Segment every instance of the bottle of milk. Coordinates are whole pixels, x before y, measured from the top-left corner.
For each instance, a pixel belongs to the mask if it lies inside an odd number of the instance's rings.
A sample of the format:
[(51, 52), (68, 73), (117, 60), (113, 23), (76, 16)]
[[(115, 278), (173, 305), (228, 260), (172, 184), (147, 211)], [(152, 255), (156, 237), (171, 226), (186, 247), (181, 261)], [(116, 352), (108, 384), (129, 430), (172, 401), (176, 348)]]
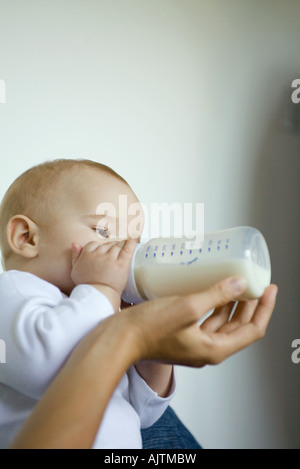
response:
[(128, 283), (121, 298), (128, 303), (140, 303), (147, 300), (175, 295), (180, 295), (199, 292), (207, 288), (213, 284), (229, 276), (240, 276), (245, 278), (247, 282), (247, 290), (235, 300), (247, 300), (261, 297), (266, 287), (270, 284), (271, 276), (271, 268), (269, 252), (265, 238), (256, 228), (242, 226), (220, 231), (205, 234), (202, 245), (197, 244), (194, 246), (184, 238), (160, 238), (152, 239), (144, 244), (138, 244), (132, 260)]

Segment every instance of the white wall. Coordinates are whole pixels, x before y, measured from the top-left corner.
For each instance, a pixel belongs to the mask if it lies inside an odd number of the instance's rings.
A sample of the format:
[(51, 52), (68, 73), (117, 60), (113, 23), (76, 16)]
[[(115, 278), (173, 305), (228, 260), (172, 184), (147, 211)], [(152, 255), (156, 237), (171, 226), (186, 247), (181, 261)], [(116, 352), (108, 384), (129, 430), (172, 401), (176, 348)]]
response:
[(291, 341), (300, 336), (297, 283), (299, 271), (297, 237), (289, 234), (299, 232), (299, 218), (297, 213), (299, 161), (299, 133), (289, 134), (282, 123), (290, 107), (290, 83), (295, 78), (300, 78), (299, 50), (300, 42), (300, 3), (296, 0), (153, 0), (52, 0), (0, 1), (0, 78), (6, 82), (6, 104), (0, 104), (0, 151), (2, 167), (0, 175), (0, 198), (15, 177), (29, 167), (46, 159), (87, 157), (110, 165), (128, 180), (143, 202), (204, 202), (206, 231), (242, 224), (253, 224), (264, 230), (271, 247), (274, 278), (280, 287), (279, 304), (266, 339), (218, 366), (199, 370), (179, 369), (179, 389), (173, 407), (205, 448), (300, 447), (299, 370), (291, 361)]

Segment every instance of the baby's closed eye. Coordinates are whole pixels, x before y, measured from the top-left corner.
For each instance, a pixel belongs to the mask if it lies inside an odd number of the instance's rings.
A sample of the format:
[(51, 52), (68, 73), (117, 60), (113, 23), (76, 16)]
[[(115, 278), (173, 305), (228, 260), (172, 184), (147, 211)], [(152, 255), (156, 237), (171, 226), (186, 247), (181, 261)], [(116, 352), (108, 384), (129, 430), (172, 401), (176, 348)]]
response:
[(108, 227), (101, 227), (95, 226), (97, 227), (93, 227), (93, 228), (96, 232), (101, 238), (108, 238), (110, 237), (110, 233), (108, 229)]

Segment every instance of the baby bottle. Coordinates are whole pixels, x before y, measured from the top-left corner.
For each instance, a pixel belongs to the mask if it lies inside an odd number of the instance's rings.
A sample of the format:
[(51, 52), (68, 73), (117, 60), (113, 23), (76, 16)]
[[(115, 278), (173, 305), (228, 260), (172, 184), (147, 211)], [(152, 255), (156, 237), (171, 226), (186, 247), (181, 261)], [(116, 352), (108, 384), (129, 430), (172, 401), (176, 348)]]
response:
[(145, 243), (138, 244), (133, 257), (127, 285), (121, 298), (128, 303), (140, 303), (147, 300), (175, 295), (180, 295), (198, 292), (229, 276), (240, 276), (245, 278), (247, 282), (247, 290), (235, 300), (247, 300), (261, 297), (266, 287), (270, 284), (271, 274), (270, 258), (266, 241), (260, 231), (251, 227), (237, 227), (205, 234), (203, 243), (194, 247), (183, 238), (155, 238)]

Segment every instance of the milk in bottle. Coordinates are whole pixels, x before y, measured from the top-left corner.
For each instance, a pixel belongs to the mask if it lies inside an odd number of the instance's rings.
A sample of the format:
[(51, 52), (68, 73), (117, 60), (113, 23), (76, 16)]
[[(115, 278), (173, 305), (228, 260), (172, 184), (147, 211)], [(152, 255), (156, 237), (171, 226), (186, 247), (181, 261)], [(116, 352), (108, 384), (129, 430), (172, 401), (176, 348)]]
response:
[(133, 257), (127, 286), (122, 296), (123, 300), (129, 303), (138, 303), (147, 300), (175, 295), (180, 295), (199, 292), (207, 288), (216, 282), (230, 276), (243, 276), (247, 282), (247, 290), (236, 300), (245, 300), (259, 298), (270, 283), (271, 275), (270, 259), (267, 245), (263, 236), (257, 229), (250, 227), (236, 227), (234, 228), (205, 234), (203, 245), (194, 247), (183, 238), (161, 238), (153, 239), (144, 244), (139, 244)]

